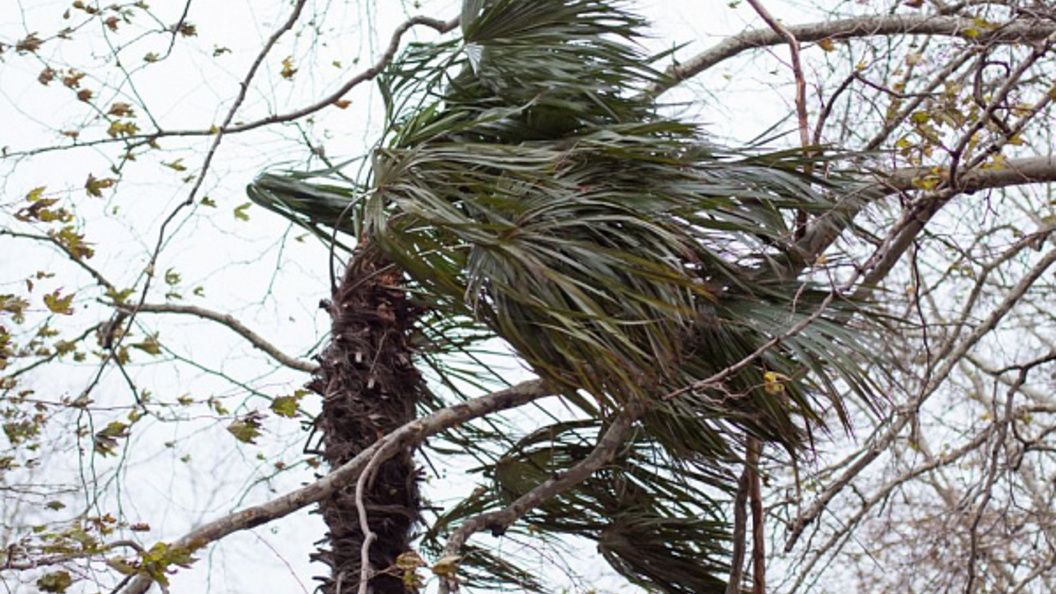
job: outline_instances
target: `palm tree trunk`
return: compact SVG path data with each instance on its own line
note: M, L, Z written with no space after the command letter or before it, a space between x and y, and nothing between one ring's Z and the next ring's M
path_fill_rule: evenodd
M407 338L418 314L408 300L400 272L389 265L374 249L360 245L327 307L332 319L332 340L321 355L320 368L309 387L323 397L323 409L315 425L322 434L323 454L332 469L346 462L387 433L414 419L416 406L424 390L422 377L413 365L413 351ZM382 463L357 502L356 485L347 486L319 505L329 533L314 558L331 566L331 576L323 579L323 594L357 593L360 581L362 547L367 536L361 526L359 507L365 508L368 528L375 536L369 547L369 591L373 594L405 594L411 591L395 568L397 557L408 551L412 528L419 519L418 473L410 450Z

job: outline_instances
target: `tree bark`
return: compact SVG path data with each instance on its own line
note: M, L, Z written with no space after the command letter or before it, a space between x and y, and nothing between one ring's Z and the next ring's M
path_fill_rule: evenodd
M361 247L356 252L341 283L326 306L332 318L332 340L321 355L320 368L309 387L323 397L323 410L315 425L322 433L323 455L333 470L341 466L377 441L415 418L417 405L424 391L423 379L413 364L414 352L407 339L418 315L403 289L401 274L369 247ZM355 483L344 487L319 503L321 512L328 527L327 543L312 557L331 566L331 576L323 579L323 594L351 593L360 589L361 580L367 580L365 591L375 594L404 594L409 591L395 565L397 558L408 550L412 528L419 520L418 472L409 448L381 463L360 492Z

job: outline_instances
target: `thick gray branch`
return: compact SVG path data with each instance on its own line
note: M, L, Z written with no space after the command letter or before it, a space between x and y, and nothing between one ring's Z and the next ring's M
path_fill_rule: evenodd
M1056 33L1056 22L1037 20L1021 20L991 29L982 27L971 19L951 16L907 15L882 15L847 19L786 27L800 43L821 41L827 39L844 39L899 35L935 35L959 37L977 44L1006 43L1043 40ZM693 77L728 59L748 50L785 43L784 39L776 32L768 28L748 31L732 36L683 63L670 67L667 71L670 80L654 85L648 92L655 97L685 80Z
M143 303L138 308L117 306L120 310L131 314L134 308L140 313L167 313L191 315L216 322L227 327L247 340L255 347L265 352L278 362L290 368L310 373L314 373L318 366L310 362L292 357L284 353L272 344L230 315L195 306L172 304L157 304Z
M1056 182L1056 156L1043 156L1004 161L1000 167L981 169L977 168L958 176L956 188L962 193L970 193L978 191L1032 183ZM931 168L911 168L896 171L883 179L882 183L889 193L914 189L913 181L932 174Z
M476 516L463 522L450 538L445 548L445 554L456 554L471 535L487 528L496 534L501 534L511 525L526 513L588 478L609 463L630 433L636 415L628 409L617 416L614 422L603 435L594 449L587 457L566 471L557 474L517 499L504 509Z
M419 420L413 421L386 435L348 462L335 469L324 478L265 503L238 511L203 525L170 544L170 548L193 552L234 532L253 528L285 516L329 496L339 489L353 483L372 460L389 458L399 452L419 445L431 436L473 419L499 411L517 407L552 394L539 379L518 384L510 388L483 396L439 410ZM153 583L150 577L140 574L124 589L123 594L144 594Z

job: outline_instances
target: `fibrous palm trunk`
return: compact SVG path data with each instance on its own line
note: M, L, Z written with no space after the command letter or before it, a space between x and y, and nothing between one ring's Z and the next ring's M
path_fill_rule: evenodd
M401 276L372 249L360 245L327 307L332 318L332 340L322 354L320 369L309 387L323 397L323 410L316 423L323 436L323 454L332 469L348 461L384 435L412 420L423 389L422 377L414 367L408 337L417 315L401 285ZM376 536L369 548L371 594L403 594L412 591L395 567L396 559L408 550L412 530L419 518L418 474L410 450L383 462L361 495L370 531ZM331 576L323 579L323 594L349 593L358 591L361 572L361 553L365 537L358 510L356 484L343 488L319 505L329 531L320 550L313 557L331 566Z

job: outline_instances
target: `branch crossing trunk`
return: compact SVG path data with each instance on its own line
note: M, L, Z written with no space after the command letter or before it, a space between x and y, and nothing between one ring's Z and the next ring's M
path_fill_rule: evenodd
M363 245L356 251L330 303L324 305L332 317L332 340L320 357L320 369L308 387L323 397L323 409L315 425L322 434L323 454L332 469L348 461L384 435L413 420L424 389L423 379L413 364L414 351L407 339L419 314L402 287L402 275L374 250ZM420 518L419 474L409 450L381 463L360 494L352 483L319 504L329 531L314 559L331 566L331 576L323 578L323 594L358 592L363 570L369 578L366 590L373 594L403 594L414 591L395 565L399 556L408 551L413 528ZM369 567L364 568L361 560L368 535L373 532L368 548ZM367 534L360 519L360 509L365 510Z

